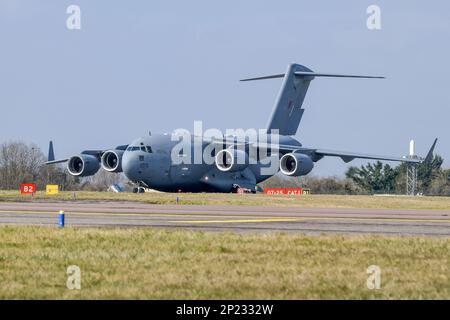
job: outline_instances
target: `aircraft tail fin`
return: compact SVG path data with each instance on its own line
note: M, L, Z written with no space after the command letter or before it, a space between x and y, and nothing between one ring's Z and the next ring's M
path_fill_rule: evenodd
M299 126L304 110L302 106L304 100L310 83L315 77L334 77L357 78L383 78L385 77L371 76L349 75L337 74L317 73L302 65L296 64L290 64L287 69L286 73L253 78L243 79L240 81L266 80L264 79L284 78L267 126L268 133L273 129L277 129L280 135L295 135Z

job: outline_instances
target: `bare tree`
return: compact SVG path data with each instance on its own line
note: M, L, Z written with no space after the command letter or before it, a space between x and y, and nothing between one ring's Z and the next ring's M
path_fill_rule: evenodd
M21 183L36 183L38 190L44 190L46 184L57 184L63 189L73 189L77 187L78 179L67 174L61 165L54 165L48 166L44 165L45 157L41 150L34 144L29 144L19 141L14 141L1 144L0 147L0 189L19 189Z
M4 143L0 145L0 188L5 189L15 189L19 188L21 183L30 182L35 182L38 178L40 174L40 167L45 158L39 148L33 144L27 144L20 142L16 142Z

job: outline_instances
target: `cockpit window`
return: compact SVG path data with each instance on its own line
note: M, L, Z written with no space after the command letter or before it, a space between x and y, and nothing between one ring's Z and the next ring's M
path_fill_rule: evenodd
M141 151L149 153L152 153L152 150L150 146L131 146L126 149L128 151Z

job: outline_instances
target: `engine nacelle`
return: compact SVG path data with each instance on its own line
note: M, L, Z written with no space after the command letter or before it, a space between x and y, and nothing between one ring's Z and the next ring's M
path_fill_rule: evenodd
M98 171L100 167L99 160L95 156L86 154L82 154L71 157L68 161L67 167L70 174L74 176L79 176L81 177L94 175Z
M281 157L280 162L280 171L284 174L290 176L300 176L308 174L313 168L314 164L312 160L308 155L297 153L288 153Z
M109 172L122 172L122 158L124 151L122 150L109 150L105 152L104 152L101 158L101 165L103 169Z
M244 170L248 165L249 162L248 155L245 151L239 150L228 149L224 149L217 152L215 159L215 163L217 168L221 171L226 172L232 172Z

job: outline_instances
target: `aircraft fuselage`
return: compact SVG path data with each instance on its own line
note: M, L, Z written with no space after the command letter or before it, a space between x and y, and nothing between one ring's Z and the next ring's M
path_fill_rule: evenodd
M230 192L239 187L255 190L256 184L267 179L273 175L267 175L261 174L261 168L269 166L259 161L255 164L249 164L245 169L232 172L226 172L219 170L213 162L212 164L204 163L203 158L201 163L194 163L194 146L192 146L192 153L186 157L190 156L191 160L186 163L174 164L172 158L172 150L178 142L172 140L170 134L158 134L139 138L132 142L125 151L122 157L122 168L124 173L128 179L139 185L160 191L173 192ZM282 141L302 145L297 141L290 137L281 137ZM201 143L202 153L208 144L206 143Z

